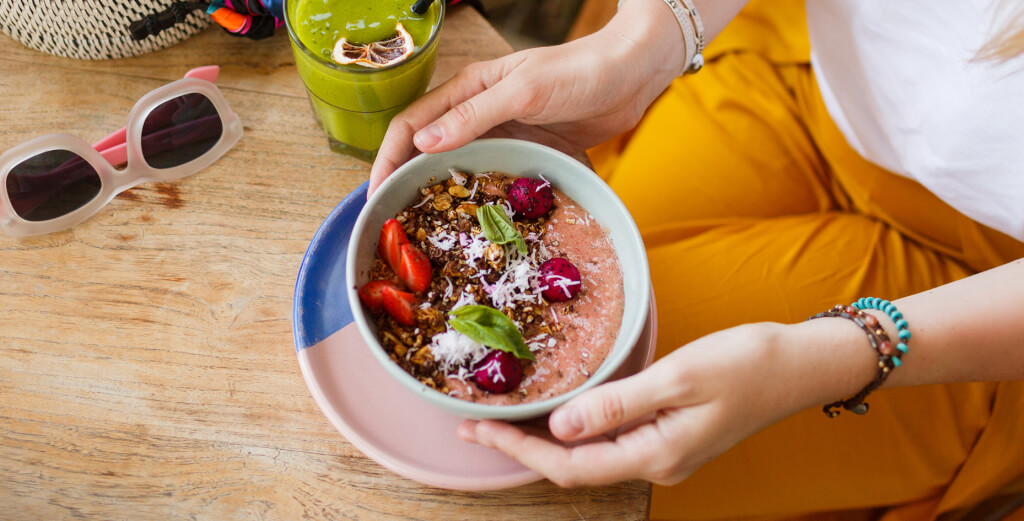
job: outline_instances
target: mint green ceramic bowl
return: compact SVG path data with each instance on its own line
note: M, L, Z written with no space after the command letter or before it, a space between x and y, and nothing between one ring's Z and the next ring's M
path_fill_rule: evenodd
M457 416L474 419L522 420L542 416L578 394L605 381L624 363L640 336L649 312L651 289L649 269L645 248L635 223L620 199L593 171L574 159L549 147L525 141L509 139L482 139L456 150L438 154L425 154L412 159L391 175L369 199L353 228L347 255L347 294L357 327L373 354L392 377L431 404ZM368 281L368 271L374 259L380 231L384 222L418 199L418 189L431 183L430 178L447 179L449 167L471 172L498 171L522 177L537 177L541 175L588 211L605 228L613 243L623 273L624 295L624 315L617 339L611 353L596 372L581 386L565 394L539 402L505 406L472 403L448 396L424 385L391 361L377 339L376 328L360 302L356 289Z

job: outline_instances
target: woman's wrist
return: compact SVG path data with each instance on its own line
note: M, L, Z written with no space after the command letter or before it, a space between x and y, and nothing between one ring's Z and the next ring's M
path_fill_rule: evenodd
M618 50L623 53L620 58L640 67L639 73L647 80L657 82L661 89L667 86L682 70L686 55L684 40L673 12L663 0L625 0L614 17L601 31L619 42Z
M794 367L791 385L801 408L819 406L852 396L871 382L878 368L878 360L864 332L851 321L838 317L820 319L784 326L780 336L781 348L787 358L791 359Z

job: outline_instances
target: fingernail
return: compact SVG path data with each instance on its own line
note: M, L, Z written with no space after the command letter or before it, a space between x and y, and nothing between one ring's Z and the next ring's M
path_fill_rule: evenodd
M550 421L552 430L555 435L560 437L580 435L584 428L582 412L576 408L558 409L553 413Z
M441 141L443 137L443 132L440 126L436 124L432 124L417 132L414 136L414 142L417 147L421 149L433 147Z

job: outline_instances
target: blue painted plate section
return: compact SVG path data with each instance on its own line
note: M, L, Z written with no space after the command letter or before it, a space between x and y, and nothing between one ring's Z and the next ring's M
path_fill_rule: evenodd
M345 263L350 235L356 220L367 199L368 182L363 184L341 201L321 225L307 249L298 273L293 302L293 331L297 352L315 345L352 322L353 318L345 290Z

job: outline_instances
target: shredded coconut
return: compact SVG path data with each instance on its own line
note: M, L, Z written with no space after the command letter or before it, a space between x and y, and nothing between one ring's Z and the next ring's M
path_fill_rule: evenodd
M548 336L546 333L542 333L525 342L532 353L540 350L546 347L551 347L554 345L555 339L551 337L546 343L545 340Z
M453 166L452 168L448 168L452 178L456 184L460 186L464 186L468 179L466 175L457 171Z
M431 193L426 195L424 199L419 203L413 206L413 208L418 208L425 204L433 198L433 193Z
M464 289L456 302L452 307L452 310L454 310L467 305L473 305L477 304L476 298L473 294L469 292Z
M510 202L507 200L501 200L500 205L505 209L507 214L510 218L514 217L516 213L512 207Z
M432 245L444 251L450 251L455 246L457 239L453 233L443 231L434 235L428 236L427 239Z
M482 233L472 236L467 236L468 240L467 244L463 245L463 250L462 254L464 258L470 266L475 266L479 260L484 258L486 248L491 244Z
M497 364L491 364L488 369L488 375L491 376L493 383L503 382L506 380L502 373L501 373Z
M494 287L486 281L485 277L489 272L489 270L482 270L472 277L479 279L478 280L485 291L489 296L493 291Z
M542 175L544 174L538 174L539 178L544 182L536 187L535 192L539 192L541 190L546 187L551 186L551 183Z
M448 329L444 332L436 335L431 339L430 350L440 369L447 375L457 370L460 378L464 378L466 374L464 366L473 364L484 358L488 352L487 348L459 332L452 329Z
M548 274L547 279L551 284L563 290L567 298L571 298L572 296L568 288L571 286L581 285L581 281L575 281L566 277L554 274Z
M510 249L509 257L504 271L501 276L492 286L491 299L497 309L515 308L518 302L540 303L540 296L536 293L536 289L539 285L540 274L533 262L531 257L519 255L516 250Z

